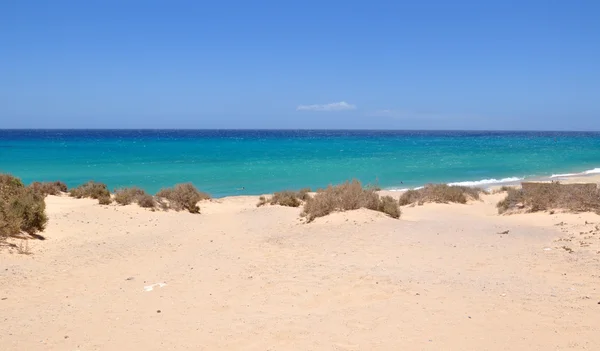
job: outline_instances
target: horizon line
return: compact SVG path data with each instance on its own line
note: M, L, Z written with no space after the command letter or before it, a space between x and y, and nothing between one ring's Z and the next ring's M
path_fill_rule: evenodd
M534 132L577 133L598 133L600 130L560 130L526 129L434 129L370 129L354 128L355 129L331 128L0 128L0 131L331 131L358 132L362 131L377 132L401 132L405 131L414 132Z

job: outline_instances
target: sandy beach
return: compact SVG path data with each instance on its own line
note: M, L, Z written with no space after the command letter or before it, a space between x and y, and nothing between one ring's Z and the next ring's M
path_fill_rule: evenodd
M403 208L402 219L396 220L376 211L360 210L333 214L305 224L299 217L301 209L276 206L256 207L258 196L236 197L202 201L200 215L181 212L153 212L135 206L99 205L96 200L51 196L46 199L49 224L43 234L46 240L29 240L30 256L5 247L0 251L0 343L2 350L432 350L600 350L600 216L592 213L541 213L498 216L495 206L504 194L492 194L466 204L431 204ZM574 177L569 182L599 182L599 177Z

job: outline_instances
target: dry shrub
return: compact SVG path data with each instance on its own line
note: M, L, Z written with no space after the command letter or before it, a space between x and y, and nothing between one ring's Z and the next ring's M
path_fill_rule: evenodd
M92 181L88 182L70 190L70 196L77 198L87 198L98 199L99 203L105 205L109 204L113 201L110 196L110 192L105 184Z
M522 189L515 188L507 189L507 196L502 200L498 202L496 206L500 214L504 213L510 209L520 209L524 207L524 193Z
M202 200L210 199L211 198L209 194L201 192L191 183L176 184L173 188L166 188L159 191L155 196L168 200L168 205L161 201L161 207L171 208L177 211L186 210L192 213L199 213L200 209L197 203Z
M557 182L549 183L543 183L523 182L521 189L512 189L508 190L507 197L499 202L497 206L499 213L512 212L517 211L534 212L555 209L562 209L575 212L584 212L589 211L600 212L600 191L595 183L581 184L561 184Z
M142 189L135 187L131 187L129 188L125 188L117 189L115 192L114 201L121 205L128 205L135 202L137 203L140 198L148 194Z
M379 210L381 212L388 214L390 217L398 219L401 215L401 211L399 206L399 202L395 200L390 196L383 196L380 203Z
M305 203L303 215L306 216L309 222L319 217L325 216L336 211L345 211L366 208L372 210L384 212L397 219L401 214L398 208L398 217L395 216L396 212L393 208L398 206L398 203L390 197L385 197L385 200L380 199L379 195L372 189L364 189L359 181L354 180L335 186L330 186L323 190L318 191L314 197Z
M268 202L269 204L269 200L268 198L264 196L260 196L259 199L259 201L256 206L259 207L266 205Z
M311 198L310 194L311 190L310 188L304 188L296 192L287 190L279 192L275 192L272 197L268 198L264 196L259 196L259 202L257 203L257 207L263 206L267 204L274 205L278 205L290 207L299 207L302 203L307 201Z
M458 203L465 204L469 199L478 200L483 190L479 188L474 188L462 186L450 186L446 184L428 184L421 189L413 190L409 190L403 193L399 201L400 205L402 206L415 203L420 205L431 202L434 203Z
M502 186L493 190L492 193L493 194L497 194L507 192L511 189L515 189L518 187L514 186L509 186L506 185Z
M302 201L298 197L296 192L290 191L283 191L274 193L270 200L270 205L278 205L290 207L299 207Z
M31 188L45 196L50 195L59 195L63 192L67 192L68 190L66 184L60 181L53 182L35 182L30 185Z
M48 219L45 213L45 206L44 195L36 191L31 187L24 187L23 183L18 178L4 174L0 176L0 238L5 238L12 235L15 235L22 231L33 234L39 231L43 231Z
M146 208L152 208L156 207L157 204L153 196L149 194L145 193L143 194L138 196L136 200L137 204L141 207Z
M310 194L311 190L310 188L304 188L298 191L296 196L301 200L303 201L307 201L311 198Z

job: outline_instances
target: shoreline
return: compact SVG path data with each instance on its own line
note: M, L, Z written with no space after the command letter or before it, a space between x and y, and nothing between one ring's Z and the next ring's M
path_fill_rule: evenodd
M585 171L572 173L556 174L553 173L549 176L514 177L509 177L498 179L493 178L469 181L448 182L444 184L451 185L474 187L479 187L486 190L506 185L517 185L523 182L532 182L563 181L572 182L576 179L593 179L597 182L600 182L600 168L594 168ZM403 192L409 190L416 190L421 188L426 184L411 188L403 188L391 187L383 188L382 190L393 192Z

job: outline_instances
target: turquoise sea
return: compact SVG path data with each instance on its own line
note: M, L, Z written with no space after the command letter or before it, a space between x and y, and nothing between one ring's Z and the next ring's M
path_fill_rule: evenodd
M418 187L430 182L441 182L483 186L533 177L549 177L557 174L586 172L600 173L600 132L472 132L450 131L335 131L313 130L0 130L0 172L14 174L27 182L61 180L72 186L91 180L104 182L111 188L136 185L152 192L179 182L192 182L199 188L216 196L268 193L284 189L317 188L355 178L367 183L377 183L384 188L397 189Z

